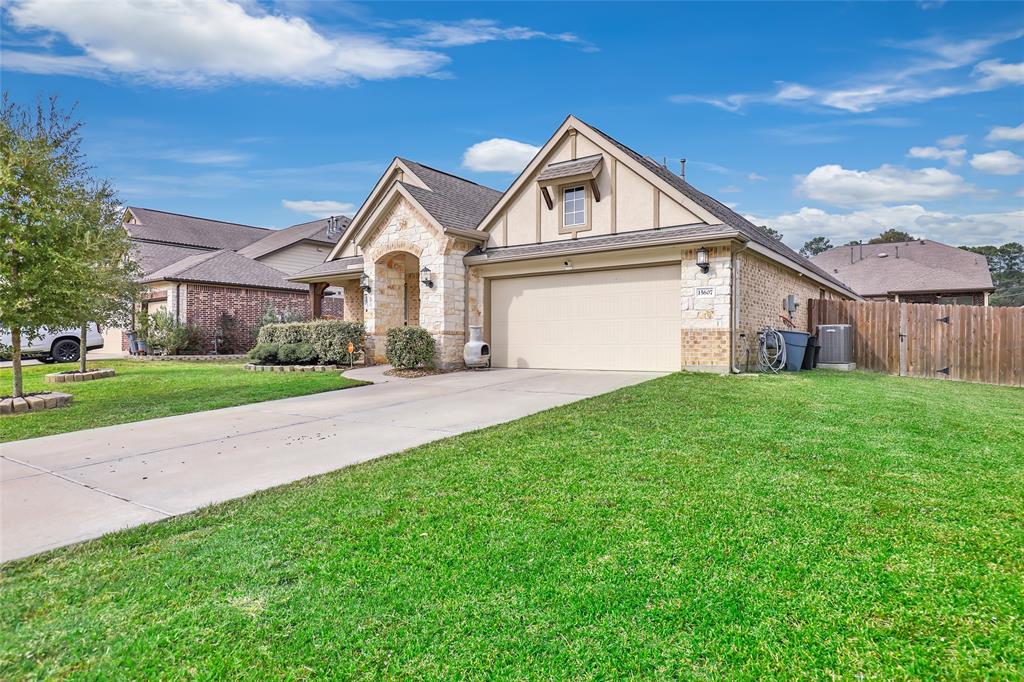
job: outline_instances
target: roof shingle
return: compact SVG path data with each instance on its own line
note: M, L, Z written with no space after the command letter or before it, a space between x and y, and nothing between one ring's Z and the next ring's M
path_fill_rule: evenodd
M346 216L338 216L340 231L332 236L328 236L328 219L326 218L299 224L278 230L272 230L270 234L257 241L240 248L238 252L251 258L258 258L291 245L297 242L306 240L319 242L333 246L350 223L350 219Z
M892 293L935 291L965 291L994 289L987 261L984 256L930 240L918 240L909 242L840 246L812 257L812 262L830 272L862 296L882 296Z
M175 281L203 283L295 291L304 291L308 287L288 281L284 273L259 262L230 250L224 249L213 251L208 251L189 256L145 276L142 282Z
M131 237L142 240L216 249L229 249L236 250L263 238L274 231L269 229L178 214L132 206L128 207L138 220L138 224L126 223L125 228Z
M476 230L480 222L502 196L501 192L406 159L399 159L428 186L429 191L405 182L401 183L434 219L444 227L462 230Z

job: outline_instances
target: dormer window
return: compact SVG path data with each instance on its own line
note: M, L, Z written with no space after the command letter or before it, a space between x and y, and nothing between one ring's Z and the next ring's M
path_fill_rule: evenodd
M587 214L586 186L578 186L568 187L563 189L563 228L568 229L585 227L587 223Z

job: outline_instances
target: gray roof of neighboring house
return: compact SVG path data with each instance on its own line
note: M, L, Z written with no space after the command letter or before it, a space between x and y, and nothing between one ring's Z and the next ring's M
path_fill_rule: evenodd
M478 248L468 254L469 259L474 262L511 260L535 258L580 252L597 251L648 246L692 240L708 239L734 236L738 231L729 225L708 225L704 223L669 227L605 235L583 237L571 240L563 240L503 247L490 247L485 250Z
M273 230L257 227L131 206L130 210L140 224L126 223L125 228L131 237L142 240L216 249L229 249L236 250L268 236Z
M142 282L171 281L205 283L253 288L260 288L299 291L305 291L308 287L288 281L284 273L257 261L230 250L219 250L202 252L182 259L165 267L152 272L143 278Z
M480 222L502 196L501 192L406 159L400 158L427 186L429 190L404 182L400 183L443 227L463 230L476 230Z
M598 129L591 127L609 142L618 148L727 225L735 229L746 238L783 256L805 267L809 270L844 289L849 287L838 279L756 225L715 199L697 189L682 178L655 161L636 152Z
M336 235L328 236L328 219L326 218L299 224L278 230L274 230L268 235L257 241L238 249L240 254L253 258L258 258L291 245L300 241L314 241L333 246L352 220L346 216L337 216L340 230Z
M133 249L139 266L145 275L165 267L187 257L209 252L209 249L161 243L140 241L132 239Z
M984 256L930 240L905 242L843 246L831 249L812 258L816 265L827 270L862 296L879 296L891 293L937 291L973 291L994 289L987 261Z
M355 256L353 257L347 257L325 262L302 271L294 273L288 277L292 280L306 278L313 276L325 276L347 274L362 273L363 256Z
M590 173L603 161L603 154L596 154L591 156L583 157L578 159L553 163L547 165L537 178L538 181L543 181L556 179Z

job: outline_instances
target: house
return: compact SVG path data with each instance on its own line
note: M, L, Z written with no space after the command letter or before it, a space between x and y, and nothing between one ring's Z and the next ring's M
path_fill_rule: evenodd
M790 319L799 328L806 326L806 298L859 298L847 285L672 172L575 117L569 115L507 190L502 193L402 157L392 161L323 263L288 278L308 285L315 315L326 287L343 289L345 318L366 322L369 357L382 362L385 333L394 326L418 323L436 338L440 366L458 366L470 325L481 325L496 367L675 371L681 369L726 372L744 367L756 357L756 331L765 325L782 326L787 296L801 303Z
M986 258L978 254L930 240L877 244L859 244L837 247L812 257L812 262L846 284L865 299L923 303L974 305L988 305L989 294L995 290Z
M131 206L125 209L123 223L133 243L145 285L140 314L152 314L159 310L171 310L180 321L194 324L201 330L207 350L212 349L220 332L222 314L232 315L243 333L251 336L268 307L305 318L311 315L307 287L288 281L287 276L324 261L348 223L345 216L312 221L277 230L220 221L139 207ZM122 350L125 346L120 329L107 331L104 350ZM342 316L342 297L327 295L325 311L333 316Z

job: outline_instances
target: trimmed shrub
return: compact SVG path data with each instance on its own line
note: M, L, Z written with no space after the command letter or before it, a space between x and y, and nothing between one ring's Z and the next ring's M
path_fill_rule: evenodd
M300 365L315 364L318 358L311 345L307 343L296 343L294 344L281 344L278 351L278 360L280 364L293 365Z
M403 369L410 369L423 365L430 366L434 365L435 342L432 336L423 327L411 326L391 328L386 334L385 354L388 362L396 368Z
M258 343L297 344L308 344L312 347L318 362L326 364L340 364L348 361L347 347L350 341L357 352L364 350L366 332L364 325L358 322L335 320L317 320L309 322L277 323L264 325L259 331Z
M279 344L273 343L259 343L250 350L248 354L249 359L257 364L264 365L272 365L277 363L280 349Z
M258 343L294 344L308 342L308 332L304 327L310 323L298 322L288 322L284 323L276 323L265 325L260 329L257 340Z
M364 325L360 322L333 320L317 320L305 324L310 328L310 335L308 341L312 346L321 363L330 364L341 364L349 361L347 349L349 342L353 344L355 351L359 352L364 349L366 333Z

